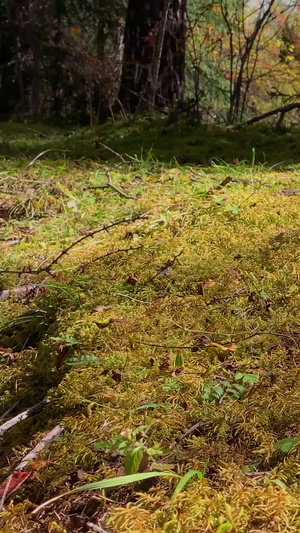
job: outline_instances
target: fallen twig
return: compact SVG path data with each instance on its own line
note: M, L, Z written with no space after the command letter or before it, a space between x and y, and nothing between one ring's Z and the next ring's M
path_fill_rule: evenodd
M107 530L105 530L97 525L91 522L87 522L87 524L86 524L88 528L96 533L111 533Z
M60 261L63 256L67 255L70 250L79 244L84 240L92 237L100 232L109 230L109 229L117 226L123 224L134 222L147 217L143 213L142 215L138 215L132 218L125 218L107 225L104 225L89 232L75 241L66 248L61 251L52 261L45 266L39 268L34 270L29 267L25 267L21 270L0 270L0 274L8 274L6 273L22 275L28 274L35 275L44 272L51 274L51 268Z
M6 497L16 490L23 482L31 477L32 471L28 470L28 465L30 461L35 460L40 451L47 449L53 440L59 436L63 429L61 425L57 425L41 439L38 443L22 460L15 468L7 478L1 485L1 487L5 486L2 496L0 504L0 512L2 511L3 507ZM15 484L15 478L21 476L22 472L25 477L24 479Z
M40 402L29 408L11 419L0 426L0 436L2 436L12 427L21 421L24 420L40 411L48 404L49 404L49 399L45 399Z
M12 411L19 405L20 401L19 400L16 402L3 413L0 418L2 419L7 418Z
M54 439L58 437L62 433L63 429L62 425L57 425L44 436L37 444L22 460L19 464L15 467L14 472L21 471L27 467L28 463L36 458L40 451L47 449Z
M127 253L131 251L137 250L142 248L142 245L138 245L140 246L121 249L120 249L113 251L107 253L101 256L99 256L95 258L90 261L80 265L77 270L81 272L84 272L85 268L90 265L96 262L104 259L112 255L114 255L120 253ZM0 295L0 300L1 298L1 293Z
M113 293L114 296L120 296L131 300L139 303L145 304L149 304L150 302L143 301L126 294L120 293Z
M102 147L110 152L119 158L123 163L128 164L131 162L125 160L122 155L114 150L113 149L97 139L96 143L102 146Z
M183 251L182 249L177 255L176 254L172 260L168 260L160 269L149 281L150 282L155 281L153 280L157 278L156 277L167 275L169 274L169 270L174 264L181 255L182 255Z
M256 336L261 336L265 335L279 337L289 338L295 342L295 339L293 338L293 334L287 334L265 331L258 331L253 333L246 336L239 340L235 340L235 343L238 344L245 341L250 339ZM139 341L134 341L139 344L167 349L195 349L195 344L191 345L172 345L162 344L150 343ZM218 336L224 336L233 337L247 333L248 332L226 333L222 332L222 333L211 331L206 331L190 330L183 328L184 330L189 332L203 334L203 335L208 334ZM206 346L204 343L203 347L217 347L216 343L207 344ZM218 343L219 346L227 346L229 343ZM294 332L294 336L299 335L300 337L300 332Z
M134 199L132 196L128 195L123 191L113 184L111 175L109 169L106 167L104 167L107 179L107 183L102 185L94 186L90 186L86 187L86 190L95 189L100 189L111 188L115 191L121 196L125 197L127 199Z
M240 297L246 297L248 296L247 292L246 294L240 294L247 289L245 288L247 287L242 287L238 289L233 293L233 294L226 297L216 297L211 300L212 301L206 302L206 305L211 305L218 302L227 302L233 299Z
M46 150L45 150L40 153L29 163L27 167L29 167L33 165L38 159L47 153L51 151L60 151L67 152L68 150L63 149L51 148Z
M280 118L277 125L280 125L284 117L285 113L295 109L299 109L300 107L300 102L296 102L298 103L293 103L282 106L262 114L251 119L238 126L238 128L245 127L243 126L248 126L264 119L277 114L280 113Z
M179 443L197 431L197 430L200 426L202 422L197 422L197 423L193 425L193 426L186 430L182 433L173 441L169 447L172 449L173 448Z
M139 344L148 346L153 347L157 347L167 349L189 349L193 348L193 345L183 346L185 345L179 345L179 346L163 344L150 343L139 341L135 341Z

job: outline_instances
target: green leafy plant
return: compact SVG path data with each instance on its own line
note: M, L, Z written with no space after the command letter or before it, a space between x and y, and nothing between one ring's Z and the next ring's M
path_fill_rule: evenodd
M175 368L182 368L184 365L184 357L182 353L177 353L176 357L175 358Z
M34 510L31 514L38 514L42 509L61 498L78 492L94 490L101 490L113 488L157 477L171 477L180 480L173 494L172 499L183 489L191 478L197 475L198 479L202 480L204 476L203 472L194 470L187 472L181 479L179 475L172 472L161 472L157 471L141 473L137 473L103 480L90 483L81 486L59 495L43 503Z
M131 431L128 437L121 435L115 435L105 442L96 442L94 445L96 449L108 452L116 451L125 458L124 463L125 473L128 475L137 473L144 456L149 461L153 463L156 456L166 453L168 450L157 444L151 447L147 446L146 439L148 430L151 427L143 425Z
M300 437L290 437L292 438L288 438L282 439L274 443L275 448L280 449L282 452L287 453L298 443L300 442Z
M69 358L65 360L64 364L68 365L69 366L83 365L89 363L94 363L98 365L102 365L101 364L99 360L96 356L92 355L84 355L78 358Z
M69 334L67 334L63 337L59 337L61 336L55 337L50 337L50 339L55 341L58 342L64 343L65 345L70 347L73 346L83 344L77 339L76 339Z
M202 481L204 478L206 469L205 465L203 472L196 470L191 470L186 473L181 479L177 485L174 491L172 498L172 500L180 493L191 479L196 476L198 477L198 480Z
M254 384L259 380L259 376L253 374L237 373L234 378L234 382L230 382L226 380L222 381L216 381L210 382L204 386L203 392L200 400L205 403L219 403L224 400L227 401L241 399L247 391L247 384Z
M180 388L180 384L178 381L178 377L176 378L172 378L172 377L170 378L166 378L162 388L165 391L178 391Z

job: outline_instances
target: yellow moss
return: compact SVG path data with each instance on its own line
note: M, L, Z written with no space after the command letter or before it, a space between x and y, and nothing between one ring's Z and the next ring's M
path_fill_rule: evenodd
M175 486L174 480L158 480L148 489L140 485L119 489L105 495L111 500L99 505L98 513L108 517L107 524L115 533L140 532L217 532L226 522L237 533L263 531L275 533L300 531L300 506L298 502L300 463L300 445L294 446L287 456L273 446L277 440L299 435L300 388L298 374L300 348L298 336L300 310L300 238L297 226L300 198L273 195L287 181L280 175L252 171L254 187L233 183L222 192L223 202L210 195L204 199L185 168L149 176L145 174L133 209L147 211L148 219L119 227L81 242L55 266L56 279L42 275L37 279L47 287L44 297L27 303L3 302L3 325L28 311L42 310L50 321L35 345L15 352L13 361L0 367L0 386L3 393L2 412L19 399L24 409L47 395L51 402L45 411L7 433L4 439L4 448L12 466L56 423L63 423L66 432L41 455L48 465L13 495L1 517L5 533L39 531L39 525L29 515L30 506L41 497L48 498L70 488L70 476L79 470L82 476L76 485L124 474L124 457L95 449L94 442L107 441L117 435L131 436L138 431L134 445L172 447L154 458L153 468L170 469L182 475L190 469L202 470L208 462L205 482L191 481L173 502L170 498ZM131 208L111 191L87 192L82 187L99 168L93 166L85 172L79 171L72 182L74 168L67 169L65 191L71 190L78 202L78 212L67 207L62 191L55 199L39 195L35 209L43 209L46 201L53 217L33 224L33 236L9 252L2 266L20 267L25 264L36 266L52 257L90 229L131 212ZM254 374L260 381L247 385L239 398L224 396L215 402L203 401L204 387L209 383L235 383L236 373ZM85 494L59 502L49 509L50 531L72 532L72 527L62 509L78 505L82 513L91 495ZM59 366L57 362L59 344L71 336L77 340ZM13 348L16 338L26 340L27 328L20 328L9 335L0 331L0 345L8 336ZM199 184L218 185L223 176L209 173L198 178ZM65 359L79 359L86 355L93 355L97 362L68 366ZM176 441L177 437L197 422L201 422L197 432L188 438ZM116 171L113 178L130 185L136 171L123 175ZM140 245L139 249L112 255L103 260L95 260L106 253ZM184 368L175 369L175 358L180 351ZM169 267L169 271L162 270L182 249L182 254ZM262 182L274 181L273 189L262 187ZM258 477L247 475L247 469L260 471ZM6 465L1 472L3 479L11 470ZM236 215L227 205L241 207ZM222 348L221 344L236 346L230 350ZM16 279L10 276L8 283L12 287ZM82 273L78 266L88 262ZM139 490L137 501L132 493Z

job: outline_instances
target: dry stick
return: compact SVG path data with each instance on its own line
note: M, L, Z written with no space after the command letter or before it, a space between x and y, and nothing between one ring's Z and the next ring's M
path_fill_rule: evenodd
M12 479L12 474L10 474L6 480L6 485L4 490L3 493L0 503L0 512L2 512L2 511L7 494L9 489L10 483Z
M281 122L285 113L286 113L294 109L299 109L300 107L300 102L296 102L298 103L293 103L282 106L268 112L264 113L249 120L238 126L238 129L242 127L250 125L257 122L274 115L280 113L282 114Z
M30 269L16 270L0 270L0 274L10 273L15 274L21 275L28 274L39 274L43 272L51 273L51 269L63 256L67 255L70 250L86 239L92 237L97 234L103 231L106 231L111 228L122 224L134 222L134 221L146 218L146 215L138 215L132 218L125 218L107 225L103 225L102 227L96 229L89 232L85 235L81 237L59 253L49 264L44 267L39 268L35 270Z
M16 402L3 413L0 418L3 418L1 419L7 418L10 413L19 405L20 401L19 399L17 402Z
M97 139L97 141L96 142L104 148L119 158L123 163L128 164L130 163L130 161L126 161L121 154L117 152L102 142Z
M90 261L83 264L79 266L77 270L81 272L83 272L86 267L96 262L106 258L112 255L115 255L119 253L128 253L128 252L140 249L144 246L140 245L139 246L122 249L120 249L113 251L107 253L101 256L99 256L95 258Z
M50 403L49 399L45 399L30 408L22 412L18 415L6 422L0 426L0 436L2 436L12 427L21 421L27 419L28 417L37 413L43 409L43 407Z
M19 464L15 467L14 472L22 471L26 468L29 461L36 459L36 458L40 451L47 449L51 442L61 434L64 428L60 425L57 425L44 436L37 444L22 460Z
M29 167L33 165L38 159L47 153L51 151L59 151L66 152L70 150L61 149L51 148L46 150L45 150L40 153L29 163L27 167Z
M213 298L211 301L207 302L206 303L207 306L219 302L223 301L226 302L238 297L247 297L248 295L247 293L242 295L241 293L246 290L246 287L241 287L240 289L236 290L233 294L226 297Z
M186 438L191 435L199 428L202 423L203 422L198 422L191 427L178 436L171 444L170 447L171 449L175 447L176 445Z
M6 480L6 486L0 502L0 512L2 511L3 507L13 474L17 472L24 471L30 461L36 459L39 452L48 448L52 441L60 435L63 429L61 425L57 425L41 439L37 445L29 452L15 468L11 474L10 474Z
M104 167L105 172L107 177L107 184L95 186L92 186L86 187L86 190L96 189L100 189L111 188L115 191L121 196L126 198L127 199L134 199L132 196L128 195L116 186L113 184L111 175L109 169L106 167Z
M126 294L120 293L113 293L114 296L118 296L126 298L139 303L145 304L149 304L152 302L143 301Z
M97 525L91 522L87 522L87 527L90 527L88 528L96 533L110 533L109 531L105 530Z
M292 334L284 334L272 332L268 332L260 331L261 332L256 332L241 339L235 342L240 343L250 339L256 336L267 335L271 336L284 337L294 340ZM194 345L187 346L183 345L177 346L164 344L148 343L139 341L135 341L139 344L167 349L191 349L195 347ZM232 337L243 333L224 333L201 331L194 331L195 333L204 334L210 334L222 336L228 336ZM202 347L210 347L209 345ZM191 329L186 331L192 331ZM226 346L227 343L223 344ZM247 332L242 332L245 333Z
M170 269L174 264L178 258L182 255L183 251L182 249L177 255L175 255L173 259L166 262L155 275L148 280L148 282L152 282L153 281L158 277L162 275Z

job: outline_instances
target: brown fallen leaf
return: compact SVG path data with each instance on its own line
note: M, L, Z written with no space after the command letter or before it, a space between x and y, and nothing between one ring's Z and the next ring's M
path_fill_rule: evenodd
M170 367L170 360L168 355L165 355L163 358L162 362L159 365L159 370L164 371L169 371Z
M227 176L217 187L216 190L217 188L217 190L222 188L223 187L224 187L230 183L233 179L231 176Z
M121 371L117 370L111 370L111 375L112 379L118 383L120 383L122 380L122 375Z
M93 309L93 312L103 312L109 309L109 306L101 305L97 306Z
M233 343L227 344L220 344L213 342L210 343L205 346L210 347L215 347L221 349L222 351L226 351L235 352L237 348L237 345Z
M212 280L208 280L204 282L201 282L198 287L198 294L202 296L204 295L204 291L210 288L211 288L216 285L216 282Z
M43 294L47 289L40 287L35 284L28 284L26 285L22 285L18 287L11 289L3 289L0 293L0 300L6 300L10 298L16 301L23 303L27 303L32 299Z
M138 281L134 274L132 273L131 273L127 280L127 284L128 283L133 286L136 285L137 281Z
M49 465L50 461L42 460L33 460L29 462L26 468L26 472L36 472Z

